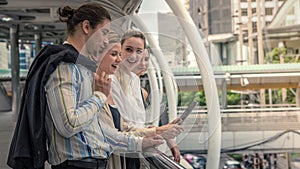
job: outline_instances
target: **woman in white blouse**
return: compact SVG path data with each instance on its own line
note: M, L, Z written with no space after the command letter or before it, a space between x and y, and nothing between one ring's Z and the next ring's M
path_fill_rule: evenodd
M112 89L111 93L115 107L117 108L120 114L124 121L126 121L129 127L145 127L146 118L146 114L144 106L143 99L140 86L140 80L138 75L132 71L139 65L144 58L144 52L146 44L146 40L144 34L137 30L127 30L123 35L121 39L122 49L121 56L123 61L112 78ZM176 161L179 162L180 158L179 150L176 143L170 139L170 137L166 139L168 144L171 149ZM182 130L182 128L175 125L174 126L175 129ZM121 125L121 130L123 130L122 127ZM173 134L170 135L174 136Z
M116 73L112 78L112 92L111 92L114 102L120 113L123 119L130 125L140 127L144 127L146 119L145 109L144 108L142 96L140 90L140 78L134 73L130 71L138 64L140 59L142 59L143 55L143 50L144 52L146 42L144 34L142 32L135 30L130 30L125 32L121 39L122 49L122 58L123 62L119 67Z

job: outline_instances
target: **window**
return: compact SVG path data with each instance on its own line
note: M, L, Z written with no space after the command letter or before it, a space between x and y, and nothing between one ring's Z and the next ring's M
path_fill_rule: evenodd
M241 0L241 2L247 2L247 0ZM256 2L256 0L251 0L252 2Z
M268 15L273 15L273 8L265 8L265 14Z
M257 22L252 22L252 24L253 32L257 32Z
M270 25L272 23L268 21L267 23L266 21L266 26Z
M255 14L256 12L256 8L252 8L252 14Z
M240 15L244 16L247 16L247 9L242 9L241 13L243 13Z

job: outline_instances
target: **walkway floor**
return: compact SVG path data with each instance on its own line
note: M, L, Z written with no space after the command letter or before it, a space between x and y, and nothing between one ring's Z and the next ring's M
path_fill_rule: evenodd
M9 168L6 164L8 152L14 127L14 122L13 117L14 119L12 112L0 112L0 153L0 169L9 169Z
M0 112L0 169L7 169L11 168L6 165L7 160L8 152L11 140L15 125L16 117L11 113L13 112ZM50 169L49 165L46 165L45 169Z

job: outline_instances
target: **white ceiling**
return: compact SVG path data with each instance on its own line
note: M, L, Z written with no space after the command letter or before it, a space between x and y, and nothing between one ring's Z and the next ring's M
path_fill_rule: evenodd
M11 25L19 24L19 39L25 39L32 40L35 33L40 33L44 40L49 40L63 38L65 37L65 24L60 22L59 21L57 15L57 9L64 6L68 5L74 7L81 5L81 4L92 0L47 0L49 1L41 0L0 0L0 39L9 39L9 29ZM126 14L131 14L135 12L138 8L142 1L143 0L98 0L111 14L113 20L123 16ZM8 18L13 19L9 21L3 21Z

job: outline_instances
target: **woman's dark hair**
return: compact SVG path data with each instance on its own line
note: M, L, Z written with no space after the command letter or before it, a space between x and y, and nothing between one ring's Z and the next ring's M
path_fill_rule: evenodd
M135 30L132 29L128 30L122 35L121 40L121 45L123 45L126 39L133 37L140 38L144 41L144 49L146 46L146 39L144 33L138 30Z
M111 19L110 15L106 9L102 7L99 3L95 2L89 2L78 7L78 9L74 9L69 6L66 6L62 8L59 8L58 11L60 21L68 23L67 24L68 35L69 34L73 35L75 31L75 26L85 20L89 21L92 28L96 28L97 25L103 23L105 19L111 20Z

